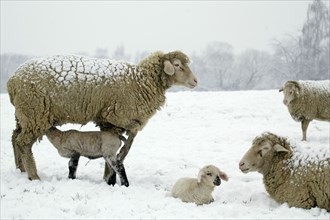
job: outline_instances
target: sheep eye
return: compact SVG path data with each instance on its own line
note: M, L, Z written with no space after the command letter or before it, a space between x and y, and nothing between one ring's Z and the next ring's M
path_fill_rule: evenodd
M260 155L261 158L262 156L262 151L260 150L256 153Z
M212 173L207 173L208 176L212 176Z
M178 64L177 64L173 64L177 67L181 66Z

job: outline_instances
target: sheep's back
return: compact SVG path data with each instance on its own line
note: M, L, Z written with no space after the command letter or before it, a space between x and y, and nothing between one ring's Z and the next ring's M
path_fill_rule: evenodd
M329 210L330 200L330 186L329 182L330 174L330 162L329 151L324 150L323 154L317 155L308 155L306 151L305 154L295 147L293 148L294 154L285 160L276 161L272 161L271 169L264 177L264 182L267 192L277 201L281 203L287 202L290 206L306 208L309 208L317 206Z
M133 106L137 99L130 95L134 89L134 82L139 81L140 75L135 73L136 67L130 64L103 59L93 59L69 55L67 56L54 56L42 59L36 59L28 61L19 67L15 74L8 82L8 91L13 105L17 108L27 109L26 105L33 106L36 111L48 113L50 119L58 124L70 122L84 124L94 119L103 111L112 112L122 119L122 114L127 114L126 109L118 109L122 106ZM115 106L120 106L117 110Z

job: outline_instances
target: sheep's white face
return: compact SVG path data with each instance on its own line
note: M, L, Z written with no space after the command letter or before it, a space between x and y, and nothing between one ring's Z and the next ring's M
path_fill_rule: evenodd
M193 88L197 86L197 79L192 72L187 64L182 64L182 62L178 59L174 59L171 64L173 68L172 71L173 76L174 84L179 85L181 85L189 88ZM166 71L164 72L170 72L168 71L164 70ZM166 68L166 63L165 66Z
M212 165L209 165L204 167L199 171L198 178L198 182L203 182L213 187L214 186L219 186L221 183L221 179L227 181L228 181L228 177L227 174L219 170L220 169Z
M299 93L299 89L293 84L286 84L283 89L279 90L282 91L283 91L284 95L283 104L287 106L289 105L291 101L295 99Z
M264 158L265 158L267 154L269 154L272 147L269 141L264 141L260 143L252 146L245 154L239 163L239 169L244 173L252 172L256 171L260 171L265 162Z

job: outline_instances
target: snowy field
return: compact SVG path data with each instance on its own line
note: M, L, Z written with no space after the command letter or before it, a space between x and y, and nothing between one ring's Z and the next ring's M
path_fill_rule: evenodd
M285 219L330 219L330 214L323 209L315 208L308 210L297 208L289 208L287 204L278 204L268 196L263 186L261 173L243 174L238 168L239 161L250 145L253 138L265 131L270 131L280 135L286 136L312 153L317 154L317 150L312 149L329 148L330 138L330 127L328 122L311 121L307 134L308 142L301 142L302 134L299 123L292 120L287 109L282 103L283 94L276 90L266 91L207 92L189 92L167 93L167 104L152 118L143 131L138 134L125 161L126 170L130 183L130 187L109 186L102 180L104 163L103 159L90 160L81 157L76 180L68 180L68 159L60 157L55 149L46 138L32 147L41 181L29 181L25 173L21 173L15 169L11 138L11 134L14 127L14 109L10 102L7 94L1 94L1 219L141 219ZM213 191L214 202L208 205L199 206L189 203L184 203L167 195L176 180L182 177L196 177L200 168L209 164L216 165L230 176L229 182L224 182ZM92 123L81 128L81 130L97 130ZM66 125L61 129L80 128L76 125Z

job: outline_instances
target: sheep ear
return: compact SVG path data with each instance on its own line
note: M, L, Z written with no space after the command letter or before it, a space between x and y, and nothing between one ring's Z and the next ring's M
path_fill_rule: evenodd
M200 183L204 174L204 172L203 171L199 171L197 179L197 182Z
M225 173L221 171L220 172L220 178L223 180L228 181L229 179L228 175Z
M289 150L288 150L279 144L275 144L274 147L273 147L276 152L285 152L289 153Z
M300 84L296 81L288 81L288 83L292 84L294 87L295 92L298 96L299 95L301 88Z
M173 66L169 60L165 60L164 63L164 72L169 75L173 75L175 72L175 70Z
M298 85L296 85L294 89L295 91L295 93L298 97L300 93L300 86Z

